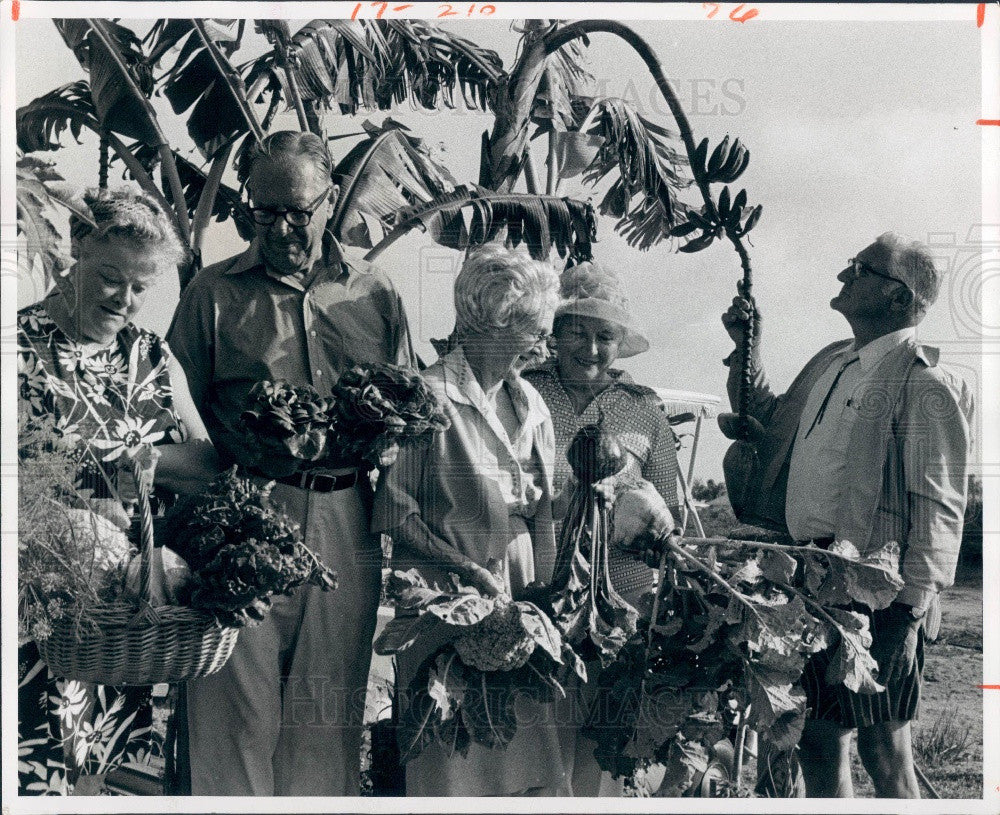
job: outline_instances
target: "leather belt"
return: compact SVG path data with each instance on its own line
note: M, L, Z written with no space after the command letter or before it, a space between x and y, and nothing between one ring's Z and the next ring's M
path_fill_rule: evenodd
M354 486L358 479L358 470L339 475L333 475L325 473L308 471L274 479L275 481L302 489L325 493L346 489Z

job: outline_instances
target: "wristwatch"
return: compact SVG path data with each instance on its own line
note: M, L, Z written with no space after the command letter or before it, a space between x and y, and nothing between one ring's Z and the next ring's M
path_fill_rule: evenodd
M914 620L921 620L926 615L926 609L918 609L911 605L900 602L893 602L891 605L900 611L906 613Z

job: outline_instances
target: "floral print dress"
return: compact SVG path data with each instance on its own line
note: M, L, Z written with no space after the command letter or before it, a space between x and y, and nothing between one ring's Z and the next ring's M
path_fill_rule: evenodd
M181 425L174 411L167 363L170 351L156 335L128 324L108 346L85 345L67 337L50 318L43 302L19 311L17 328L19 395L34 416L52 418L56 433L78 449L77 489L85 497L118 498L118 467L123 456L131 456L142 445L183 441ZM113 688L54 677L40 657L33 641L18 648L18 787L21 795L69 794L80 775L100 775L126 762L147 763L152 747L152 708L149 687Z

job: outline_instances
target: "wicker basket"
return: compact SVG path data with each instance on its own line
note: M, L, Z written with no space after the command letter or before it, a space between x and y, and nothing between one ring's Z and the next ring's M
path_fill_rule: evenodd
M49 638L37 643L41 655L55 676L108 685L146 685L181 682L214 673L222 668L236 644L238 629L220 626L213 616L189 608L177 606L149 607L153 550L152 516L147 489L140 485L138 489L140 513L141 561L138 606L125 603L106 604L89 609L97 629L78 626L67 620L57 621Z

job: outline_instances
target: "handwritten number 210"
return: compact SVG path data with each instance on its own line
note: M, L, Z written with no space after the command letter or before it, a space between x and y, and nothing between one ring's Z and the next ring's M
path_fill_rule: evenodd
M453 10L454 6L448 3L438 5L439 11L436 17L441 18L449 16L456 16L460 13ZM484 4L479 7L479 15L491 15L496 12L496 7L491 4ZM472 16L476 8L476 4L472 4L468 8L466 16Z
M728 15L729 19L739 23L743 23L759 15L759 11L755 8L750 8L744 13L740 15L741 10L745 9L745 4L741 3L732 9ZM721 3L711 2L702 2L703 9L712 8L706 16L711 19L717 14L721 6Z

